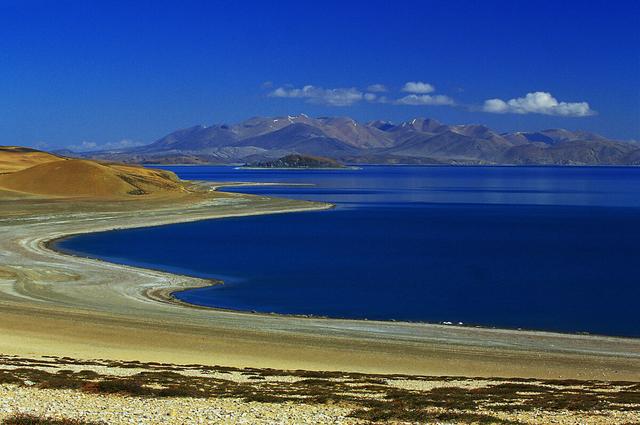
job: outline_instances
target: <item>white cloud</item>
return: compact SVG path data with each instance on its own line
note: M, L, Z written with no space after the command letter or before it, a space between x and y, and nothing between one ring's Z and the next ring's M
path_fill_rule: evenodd
M383 94L388 90L383 84L374 84L369 86L365 92L354 87L348 88L327 88L311 85L306 85L300 88L287 85L278 87L271 91L268 96L272 97L302 99L309 103L322 104L332 106L350 106L362 102L405 105L455 105L454 100L446 95L425 94L436 90L432 85L422 82L408 82L402 90L412 92L399 99L389 99Z
M527 94L523 97L512 99L505 101L497 98L485 100L483 107L483 111L493 113L505 113L526 114L533 113L549 115L581 117L593 115L597 112L592 110L587 102L560 102L548 92L535 92Z
M416 82L408 82L403 86L402 90L403 92L421 94L426 94L431 93L435 91L435 87L428 83L418 81Z
M307 102L324 104L332 106L349 106L364 99L364 94L355 88L344 88L326 89L311 85L307 85L301 88L296 88L280 87L271 92L269 96L273 97L288 98L298 98L307 99Z
M500 99L495 98L491 99L485 100L482 110L486 112L497 113L504 113L508 112L509 107L506 102Z
M73 151L80 152L84 152L102 150L111 150L124 149L142 145L145 143L133 141L128 139L123 139L116 142L111 142L100 144L90 141L83 141L79 144L66 146L67 148Z
M443 95L430 95L426 94L422 95L411 94L406 96L395 101L396 104L403 105L412 105L416 106L421 105L448 105L450 106L455 105L455 101L451 98L447 96Z
M367 87L367 91L374 93L383 93L388 91L387 87L385 85L381 84L372 84Z

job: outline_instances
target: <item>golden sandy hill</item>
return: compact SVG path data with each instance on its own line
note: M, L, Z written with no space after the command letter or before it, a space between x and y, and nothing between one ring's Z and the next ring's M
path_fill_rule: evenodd
M22 170L36 165L53 161L58 161L64 158L49 153L34 149L15 146L0 146L0 174L10 173Z
M108 198L146 198L156 195L169 195L187 192L185 185L172 173L167 171L148 169L142 167L75 159L59 159L43 163L8 174L0 175L0 189L29 194L63 197Z

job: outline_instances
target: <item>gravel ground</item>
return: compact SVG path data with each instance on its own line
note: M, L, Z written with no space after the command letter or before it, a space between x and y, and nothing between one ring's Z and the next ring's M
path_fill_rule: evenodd
M345 406L247 402L236 399L205 399L183 398L152 399L111 395L93 395L71 390L54 390L18 387L13 385L1 385L0 390L0 421L18 413L24 413L55 418L67 418L97 421L115 425L128 424L152 425L157 424L357 424L370 422L348 417L351 409ZM528 424L591 424L595 425L640 424L640 412L634 412L547 412L541 411L510 414L496 414L500 419ZM483 413L495 414L490 410L477 411ZM428 422L429 423L467 423L463 422Z
M235 399L202 399L186 398L152 399L120 396L116 395L92 395L70 390L50 390L2 385L0 389L0 418L4 419L16 413L27 413L46 417L79 419L103 422L116 425L127 424L209 424L213 423L254 424L299 424L303 423L316 424L347 424L360 423L354 419L345 417L351 409L331 406L296 405L292 403L278 404L247 402Z
M82 360L52 357L28 358L0 355L0 418L0 423L18 413L60 419L64 418L111 424L346 424L373 423L459 423L514 424L594 424L619 425L640 424L640 386L632 382L523 380L393 375L379 375L330 372L289 371L267 369L240 369L194 365L179 365L101 360ZM140 396L118 393L105 394L88 391L86 386L74 389L46 388L56 379L67 379L81 373L88 383L111 379L139 379L147 374L165 374L168 381L144 385L150 388L160 388L176 383L175 376L183 377L186 381L206 385L207 380L240 384L244 390L249 389L248 397L239 398L223 393L202 397L188 397ZM459 390L463 393L488 390L506 385L518 386L514 392L505 394L505 399L493 398L488 403L482 402L470 409L464 397L446 407L413 405L407 400L406 412L393 410L390 417L359 418L357 412L371 405L357 400L384 400L396 391L403 391L407 398L417 395L427 396L435 391ZM606 397L612 394L624 394L626 402L617 401L607 404L608 409L576 407L550 409L538 408L520 410L499 408L498 404L511 403L518 404L544 393L544 389L563 391L589 399L590 395ZM306 398L316 390L332 384L342 385L332 398L322 401ZM288 396L275 402L250 400L257 395L271 397ZM399 420L404 413L411 413L412 405L418 415L407 421ZM421 419L420 415L447 418L443 420ZM298 397L305 402L292 401L291 397ZM403 403L402 394L396 402ZM10 381L19 376L19 382Z

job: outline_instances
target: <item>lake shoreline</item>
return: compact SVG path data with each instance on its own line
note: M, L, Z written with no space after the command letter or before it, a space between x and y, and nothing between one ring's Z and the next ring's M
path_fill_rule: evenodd
M348 370L386 373L447 374L474 376L529 376L588 378L596 376L640 380L635 372L640 364L640 340L493 329L461 328L439 325L290 317L221 311L158 301L167 293L149 294L158 288L178 290L206 284L204 280L66 255L47 249L46 242L64 236L116 228L149 226L220 217L293 211L330 208L330 205L218 192L215 198L189 202L168 209L164 206L137 212L112 210L80 213L70 220L68 214L54 214L46 206L36 215L30 214L0 228L7 259L0 267L0 292L2 341L0 351L8 354L71 355L84 358L105 358L296 369L325 370Z
M178 289L166 288L161 288L149 290L147 295L152 299L161 302L178 304L186 307L235 313L250 314L256 316L263 316L291 318L312 318L326 320L342 320L395 323L408 323L422 325L436 325L469 329L488 329L518 332L537 332L566 335L605 337L628 339L634 340L639 337L626 335L585 331L569 331L521 326L506 326L469 322L414 320L369 318L365 317L358 318L323 314L301 313L289 313L217 306L188 301L180 298L179 294L202 288L216 286L224 284L224 279L200 275L196 272L183 272L164 268L161 263L156 264L129 262L122 260L102 258L98 255L93 255L70 249L61 248L58 244L65 240L79 236L83 234L74 234L64 236L44 242L45 248L70 256L155 271L161 273L168 273L188 279L195 279L198 283L191 287ZM293 184L245 183L216 184L214 188L221 189L235 187L268 186L314 186L291 183ZM124 229L109 229L98 232L101 233L111 232ZM311 209L303 212L320 211L324 209ZM179 223L168 223L160 226L166 226ZM144 227L161 227L152 224ZM615 207L619 208L633 208L631 207Z
M636 249L629 245L629 237L616 229L639 229L637 200L626 206L624 194L635 193L622 186L617 193L599 181L615 182L616 172L595 173L589 191L573 182L583 180L585 171L567 174L561 171L537 172L478 171L470 173L460 170L432 172L418 169L367 169L346 174L278 171L245 173L207 167L183 173L181 177L206 179L254 179L262 184L246 188L229 187L222 190L261 195L336 202L336 211L325 214L301 214L206 222L83 237L60 246L102 259L207 278L227 279L227 287L175 293L184 302L226 310L345 319L450 324L462 322L467 326L629 337L640 337L629 315L633 309L627 301L636 297L630 269ZM167 256L155 248L174 238L182 240L176 254ZM605 298L591 295L602 292L608 275L613 289ZM516 309L525 294L532 307ZM266 183L271 177L280 182L277 188ZM523 273L532 263L541 265L534 271ZM576 292L571 289L580 281L584 290ZM412 294L404 302L396 293ZM555 240L558 252L546 245ZM216 239L221 242L200 250ZM314 188L296 187L305 182ZM600 310L599 317L587 312ZM598 227L611 229L603 234ZM328 294L342 293L337 299ZM531 256L520 255L530 249ZM295 257L295 263L285 260Z
M177 297L178 294L201 288L223 285L225 280L208 277L201 277L196 274L182 273L164 270L160 267L155 267L147 265L130 265L124 262L112 261L56 247L56 243L79 236L79 234L63 236L43 243L46 249L65 255L125 266L132 267L180 276L189 279L195 279L203 282L194 286L180 289L164 288L155 288L148 291L147 296L151 299L161 302L178 304L189 308L245 314L250 314L254 316L277 317L302 319L307 318L364 322L402 323L424 325L446 326L453 328L499 330L511 332L522 332L543 333L573 336L599 337L638 340L639 338L633 336L617 335L587 332L567 332L549 329L497 326L469 323L440 322L413 320L379 319L357 318L310 314L305 314L270 312L264 312L252 310L228 308L189 302ZM119 229L110 229L103 232L117 231ZM178 223L166 223L165 226Z

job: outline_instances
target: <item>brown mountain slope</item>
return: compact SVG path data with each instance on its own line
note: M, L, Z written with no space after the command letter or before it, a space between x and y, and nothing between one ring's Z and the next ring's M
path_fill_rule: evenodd
M161 170L153 170L135 166L102 163L86 160L58 160L41 164L12 173L0 176L0 189L30 194L66 197L113 198L144 197L175 194L187 191L186 187L173 173Z
M516 146L506 151L503 156L503 162L515 164L545 164L578 165L588 164L607 165L616 165L620 164L629 165L634 165L633 154L634 146L631 144L605 140L604 141L592 140L587 142L579 140L557 142L551 145L542 143L528 144Z
M498 133L481 124L448 125L426 118L417 118L397 124L384 121L361 123L347 117L323 117L313 118L302 114L297 116L275 117L255 117L237 124L228 125L198 126L176 131L149 145L120 150L88 152L76 156L87 158L132 163L248 163L270 161L291 154L327 157L345 163L411 164L422 163L467 164L498 164L519 165L523 164L566 165L629 165L638 164L637 144L609 139L589 132L552 129L533 132Z
M45 152L28 148L13 146L0 146L0 174L10 173L18 171L40 164L53 161L58 161L62 159L61 157Z

